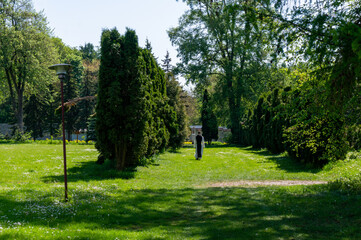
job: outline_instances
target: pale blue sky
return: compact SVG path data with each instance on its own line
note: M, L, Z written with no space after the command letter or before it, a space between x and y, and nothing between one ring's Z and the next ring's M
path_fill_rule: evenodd
M43 10L47 18L49 25L54 31L54 35L62 39L64 43L72 47L77 47L89 42L99 47L102 29L116 27L122 35L127 27L135 30L139 38L139 44L144 47L146 38L148 38L152 45L154 54L159 60L163 59L168 49L174 65L177 61L175 47L172 46L166 31L170 28L177 26L179 17L185 12L187 8L186 4L181 1L171 0L33 0L34 7L38 11Z

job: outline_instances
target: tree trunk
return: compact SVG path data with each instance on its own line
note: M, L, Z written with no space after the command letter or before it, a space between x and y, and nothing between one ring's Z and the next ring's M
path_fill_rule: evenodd
M226 70L226 78L228 93L228 102L230 113L231 126L232 138L232 142L237 143L239 143L240 137L240 110L238 104L236 104L236 99L237 93L236 95L234 91L233 76L233 71L231 66L228 66Z
M72 131L68 130L67 133L68 137L67 135L68 142L69 141L73 140L71 138Z
M118 171L122 171L126 168L125 167L126 149L126 144L118 143L116 144L115 145L115 152L116 168Z
M17 124L19 130L22 134L24 132L23 113L23 101L24 87L24 83L23 85L21 80L17 81L18 79L13 70L13 68L5 68L5 72L8 85L10 93L10 97L12 105L13 111L15 112ZM16 93L16 98L14 93Z
M17 124L20 132L23 133L24 131L23 114L23 92L24 91L20 90L18 92L18 102L16 114Z

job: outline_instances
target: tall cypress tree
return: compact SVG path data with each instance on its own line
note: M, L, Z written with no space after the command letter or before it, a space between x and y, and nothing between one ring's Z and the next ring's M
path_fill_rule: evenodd
M97 138L96 147L104 158L113 159L115 146L114 142L109 141L108 139L111 129L115 127L116 119L113 115L112 110L113 105L112 105L107 101L110 97L110 90L113 81L117 81L120 69L120 35L116 29L111 30L104 30L102 34L101 43L101 63L99 71L98 99L96 109L96 132Z
M203 97L202 108L201 112L202 130L205 141L209 141L207 142L211 145L212 139L218 139L218 128L217 119L215 115L209 102L209 95L207 89L205 89Z
M168 122L175 123L168 127L170 132L170 137L169 141L168 146L174 150L183 146L184 141L187 136L187 123L185 106L183 101L181 101L181 97L182 89L179 83L176 79L172 71L171 59L168 50L165 57L162 61L162 67L165 74L166 84L167 90L168 104L175 110L175 115L169 115L170 119L169 118Z
M167 85L167 95L169 99L168 104L173 107L176 114L176 127L175 132L170 134L169 146L174 150L182 146L187 135L187 131L186 112L185 107L181 99L181 94L182 90L178 82L175 78L173 74L169 72L170 73L166 73Z
M149 157L155 154L160 150L165 149L168 143L169 137L169 131L165 120L168 112L166 98L166 88L165 83L164 74L158 65L148 46L147 48L141 51L141 58L144 64L144 68L142 68L142 74L146 80L145 84L146 88L146 95L148 100L148 116L147 129L148 147L146 156Z
M34 95L31 95L31 96L24 109L25 116L24 120L26 128L26 131L31 132L31 135L34 141L39 137L43 137L44 124L45 120L44 118L45 112L44 103Z
M55 89L59 89L54 87L57 83L51 83L53 84L49 84L48 88L49 90L46 94L45 99L46 99L44 103L45 104L44 123L45 123L44 130L48 132L53 137L54 135L58 134L59 126L61 123L61 114L56 114L56 110L61 104L60 93Z
M101 63L99 73L99 79L98 100L96 108L96 125L97 141L96 146L103 157L114 161L114 166L119 170L123 170L127 167L141 164L145 158L150 157L166 147L168 143L171 130L176 125L174 120L175 113L173 109L168 103L166 93L166 82L164 77L164 73L158 65L154 57L149 49L141 49L138 45L138 38L133 30L127 29L125 35L121 37L116 29L103 31L101 45Z
M122 39L121 50L121 69L119 79L120 86L116 82L113 89L119 88L120 92L120 95L114 97L115 104L120 103L120 108L116 108L116 114L120 120L121 134L116 136L116 155L117 163L116 168L121 171L124 167L137 164L143 159L147 151L149 139L146 133L147 127L151 117L151 113L149 110L149 98L146 97L146 85L147 78L141 70L144 69L145 65L144 61L141 57L141 50L138 45L138 40L137 36L133 30L128 29ZM115 91L112 95L116 95Z
M97 147L104 157L114 160L116 169L123 170L128 166L135 164L140 161L145 154L148 146L148 139L145 134L146 124L148 120L151 116L147 108L149 104L146 104L145 89L144 85L146 78L140 74L139 69L144 68L144 61L139 59L140 53L137 36L134 31L128 29L124 36L120 36L117 29L103 31L101 45L101 63L99 73L99 80L98 101L96 109L97 119L96 123L97 141Z

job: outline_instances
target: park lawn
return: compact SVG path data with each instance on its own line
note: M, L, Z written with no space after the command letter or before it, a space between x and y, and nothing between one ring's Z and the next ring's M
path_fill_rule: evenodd
M67 145L69 193L70 200L67 204L63 200L64 195L62 145L20 144L0 144L0 239L246 239L361 239L361 196L356 194L348 195L342 192L330 190L329 185L299 186L265 186L209 187L215 183L224 183L242 180L331 180L338 176L340 171L313 169L296 163L284 155L271 155L264 151L256 151L249 148L223 147L206 148L204 157L200 162L194 159L194 148L184 148L176 153L167 152L159 156L152 165L123 173L111 170L108 162L101 166L94 164L98 154L93 145Z

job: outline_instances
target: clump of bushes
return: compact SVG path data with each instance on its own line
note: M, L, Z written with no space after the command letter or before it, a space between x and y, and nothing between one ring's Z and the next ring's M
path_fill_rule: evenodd
M347 152L347 146L342 129L343 129L343 121L331 119L327 117L315 117L307 121L299 122L289 128L285 129L284 134L286 148L290 156L304 162L310 163L314 165L324 165L330 161L333 161L344 158Z
M245 145L251 145L255 148L266 148L273 153L279 153L287 151L289 155L300 162L307 163L317 166L322 166L329 162L344 158L348 149L346 138L346 126L342 117L339 113L330 111L325 105L326 100L322 94L323 87L314 87L311 82L307 82L294 89L289 87L282 89L276 89L260 97L254 108L250 110L241 123L242 129L242 143ZM354 144L359 144L355 139Z
M361 124L352 124L354 125L347 126L346 129L346 133L347 141L351 149L357 150L361 149Z

